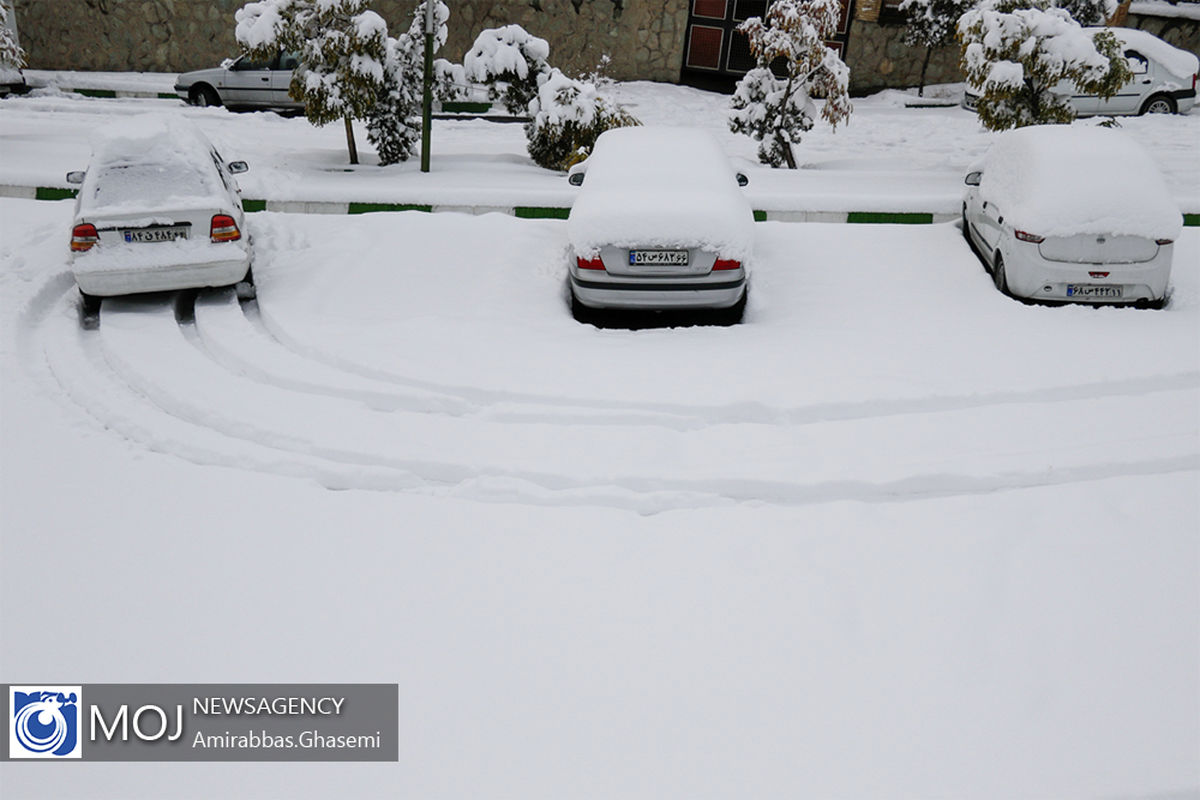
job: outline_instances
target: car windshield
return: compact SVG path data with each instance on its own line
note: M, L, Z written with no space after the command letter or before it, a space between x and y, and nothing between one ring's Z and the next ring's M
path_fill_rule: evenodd
M114 164L102 168L96 179L93 199L102 204L111 205L138 201L151 203L156 199L180 196L205 196L213 193L214 183L211 176L202 173L193 166L185 163L141 163L137 164Z

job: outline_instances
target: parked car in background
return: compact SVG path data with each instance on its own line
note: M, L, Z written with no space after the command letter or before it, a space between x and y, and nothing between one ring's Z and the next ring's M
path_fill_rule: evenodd
M176 79L175 90L179 97L192 105L203 106L225 106L231 109L260 109L303 110L304 104L291 98L288 94L294 69L299 65L296 56L286 52L281 52L268 61L253 61L246 55L224 62L219 67L183 73Z
M1095 303L1131 303L1160 307L1166 302L1175 241L1182 228L1182 217L1155 163L1131 137L1107 128L1051 125L1026 127L1000 134L980 163L966 175L967 188L962 205L963 233L979 253L999 290L1017 297L1043 301Z
M1137 115L1149 113L1188 113L1195 103L1197 83L1200 78L1200 61L1195 54L1175 47L1145 31L1121 27L1101 28L1088 28L1088 32L1111 31L1121 42L1133 76L1113 97L1102 99L1094 95L1078 94L1075 86L1069 81L1060 82L1052 89L1055 94L1067 97L1078 116L1109 115ZM968 85L961 105L970 110L976 110L979 94Z
M735 173L721 148L707 132L682 128L631 127L608 130L599 136L589 158L571 169L568 181L582 188L571 210L567 226L571 249L569 277L573 313L584 319L592 309L708 309L722 311L729 322L740 320L745 305L748 277L747 261L752 257L754 229L753 213L739 187L746 179Z
M80 185L76 201L70 241L73 273L87 307L97 307L100 297L167 290L244 284L238 288L247 293L251 281L251 245L244 231L243 211L235 175L248 170L244 161L227 162L192 123L176 115L154 114L133 117L101 128L93 135L91 160L86 171L69 173L66 180Z

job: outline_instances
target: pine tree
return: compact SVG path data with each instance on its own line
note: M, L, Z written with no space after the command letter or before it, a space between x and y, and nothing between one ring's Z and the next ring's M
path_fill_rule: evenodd
M1117 0L1058 0L1057 6L1065 10L1079 23L1084 26L1101 26L1116 12L1118 5Z
M528 113L530 103L538 94L539 84L551 71L548 63L549 45L545 40L531 35L519 25L513 24L499 28L489 29L480 32L471 48L464 56L463 66L466 79L489 86L489 99L501 100L508 111L515 115Z
M834 126L848 119L852 109L848 96L849 68L823 41L834 37L840 12L840 0L776 0L767 10L766 21L756 16L747 20L737 29L748 36L750 49L757 61L757 67L748 72L738 83L731 103L730 128L734 133L745 133L760 142L758 153L761 162L775 166L796 167L792 145L800 142L802 132L812 129L817 114L812 96L827 98L820 115ZM772 71L772 65L781 65L782 78Z
M1066 98L1051 91L1061 81L1069 81L1078 92L1109 98L1132 77L1118 41L1110 31L1087 32L1064 9L1052 7L1048 0L983 0L980 6L966 13L959 22L959 36L962 46L962 64L969 85L982 93L977 107L981 123L992 131L1037 124L1069 123L1076 115Z
M7 25L8 10L4 4L0 2L0 68L9 69L21 69L25 63L25 54L23 50L17 43L16 37Z
M907 13L907 22L902 41L907 46L924 48L925 52L922 63L918 91L918 96L923 96L928 64L934 49L954 43L959 19L977 0L902 0L899 9Z
M535 163L548 169L565 170L588 156L600 134L611 128L641 125L639 121L621 107L599 95L594 85L568 77L557 69L552 69L543 79L538 94L529 107L533 117L526 127L529 154Z
M385 67L388 49L387 25L380 16L366 8L367 0L260 0L247 4L236 12L236 37L254 58L272 59L280 50L295 52L300 65L294 71L289 94L295 99L303 101L308 120L318 127L341 118L345 124L350 163L358 163L351 119L366 117L385 87Z

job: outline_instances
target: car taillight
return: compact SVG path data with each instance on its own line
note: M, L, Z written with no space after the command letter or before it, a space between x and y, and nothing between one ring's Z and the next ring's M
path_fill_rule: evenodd
M601 258L585 259L581 257L577 257L577 265L579 269L600 270L604 270L605 268Z
M1034 234L1019 230L1015 230L1014 234L1017 239L1022 241L1034 243L1040 243L1044 241L1044 237Z
M240 239L241 235L235 220L231 216L219 214L212 217L210 235L211 241L215 242L234 241Z
M1157 245L1162 246L1173 244L1173 240L1169 239L1156 239L1155 241Z
M72 237L70 245L71 250L75 252L79 252L88 250L98 243L99 239L97 230L93 224L88 223L77 225L73 228Z
M741 262L736 260L728 259L716 259L712 268L714 271L719 270L733 270L741 268Z

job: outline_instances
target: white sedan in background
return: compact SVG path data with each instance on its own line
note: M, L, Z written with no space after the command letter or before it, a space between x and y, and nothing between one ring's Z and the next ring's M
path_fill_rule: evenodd
M568 267L573 311L577 319L586 319L594 309L666 310L671 309L704 309L718 312L728 322L740 321L745 306L748 278L748 261L753 256L754 214L739 187L746 179L735 173L720 147L707 132L686 128L631 127L608 130L599 136L588 159L572 168L568 180L582 189L570 212L567 227L572 252Z
M298 65L298 59L291 53L281 52L267 61L254 61L246 55L227 60L217 67L184 73L178 76L174 88L179 97L193 106L225 106L231 109L275 109L296 111L303 110L304 104L291 98L289 93L294 71Z
M1053 125L1028 127L1001 134L980 163L966 177L967 190L962 203L963 233L981 256L998 290L1029 300L1091 303L1130 303L1160 307L1166 302L1175 241L1182 229L1182 217L1156 165L1137 143L1121 132L1105 128Z
M68 182L81 184L76 201L70 244L73 272L87 308L95 309L100 297L200 287L238 285L243 295L251 290L251 247L244 232L244 216L235 174L247 171L245 162L225 162L210 142L189 121L177 116L152 114L134 117L101 128L93 135L91 160L86 172L68 173Z

